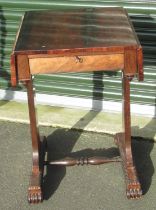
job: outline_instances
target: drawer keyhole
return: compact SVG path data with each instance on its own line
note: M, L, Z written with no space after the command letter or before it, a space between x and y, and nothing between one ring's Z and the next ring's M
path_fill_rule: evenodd
M83 58L82 58L78 56L76 56L76 62L82 63L83 62Z

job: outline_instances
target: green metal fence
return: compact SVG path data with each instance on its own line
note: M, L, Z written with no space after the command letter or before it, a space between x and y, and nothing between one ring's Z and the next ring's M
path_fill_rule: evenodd
M33 10L60 9L87 7L121 6L127 9L139 38L140 41L143 47L144 55L144 60L145 82L138 83L136 79L133 80L131 87L131 98L132 102L137 103L155 105L156 85L156 1L141 0L136 2L131 0L119 0L115 1L111 0L94 0L90 1L80 0L44 0L30 0L6 0L4 1L0 0L0 89L11 89L10 84L10 55L17 30L18 29L21 17L25 11ZM90 73L78 73L46 75L39 75L35 77L35 84L37 92L43 93L75 97L92 98L101 100L102 99L117 101L121 100L121 72L114 74L105 72L105 73L92 72ZM19 88L19 91L24 89Z

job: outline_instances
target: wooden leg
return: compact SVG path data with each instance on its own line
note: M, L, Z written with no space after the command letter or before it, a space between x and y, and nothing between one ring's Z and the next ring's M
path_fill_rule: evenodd
M123 169L125 176L126 190L127 198L132 199L136 199L141 197L142 193L141 187L138 178L133 160L131 144L131 131L130 112L130 82L132 78L129 77L125 75L123 75L123 123L124 133L122 133L116 134L115 139L116 142L119 148L120 153L122 160L123 165Z
M42 201L43 200L42 187L42 179L44 167L44 163L45 145L45 138L40 138L39 135L36 118L35 108L34 99L33 87L32 80L28 81L26 83L28 98L29 115L30 119L30 126L32 142L32 157L32 173L30 177L30 185L28 189L28 199L29 203L38 203Z

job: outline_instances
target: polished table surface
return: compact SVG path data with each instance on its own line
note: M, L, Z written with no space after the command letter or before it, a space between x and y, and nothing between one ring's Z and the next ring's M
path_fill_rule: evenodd
M133 157L131 146L130 100L130 83L134 76L137 76L139 80L143 80L143 62L142 49L132 24L125 9L116 7L117 8L99 8L53 11L34 11L26 12L21 23L19 30L11 56L11 75L12 85L16 86L17 82L23 82L27 89L32 145L33 154L32 163L32 173L30 179L30 185L28 189L28 201L31 203L37 203L43 201L43 182L44 168L47 164L68 166L89 164L94 165L112 162L118 162L118 159L102 157L80 158L66 158L59 160L45 160L47 148L46 138L40 138L37 125L35 108L32 75L43 73L75 72L98 71L115 71L122 70L123 111L123 132L115 134L115 142L119 148L121 160L125 177L126 191L127 198L133 199L140 198L142 194L141 186L138 177Z
M25 73L25 68L19 68L20 63L23 63L23 58L20 58L19 55L27 55L37 57L37 55L41 55L40 57L56 55L62 56L73 55L77 56L84 55L107 55L100 58L92 57L83 57L82 59L78 57L74 60L68 57L66 60L53 60L48 59L44 61L40 59L40 68L38 67L38 71L35 70L36 62L39 63L39 62L31 59L30 65L33 69L30 74L45 73L74 72L104 70L113 70L124 69L125 73L130 76L135 74L139 80L143 79L142 49L137 37L137 36L125 9L118 7L112 8L97 8L72 10L50 11L34 11L26 12L21 23L21 26L17 35L15 45L12 54L12 66L11 64L12 72L12 85L16 86L17 80L22 81L31 76ZM53 63L57 67L51 70L51 66L45 66L46 62ZM60 63L60 66L56 65L56 63ZM83 64L79 65L82 60ZM104 63L108 60L107 64ZM125 62L126 59L129 62ZM73 66L70 68L67 66Z
M140 45L127 15L126 11L122 8L107 8L107 10L104 8L97 8L93 9L68 10L64 11L39 11L26 12L23 19L22 26L20 30L20 34L18 38L18 42L16 43L15 52L21 52L28 53L33 52L38 53L38 51L50 51L50 53L58 51L72 51L76 49L81 51L82 49L85 50L89 48L93 50L100 51L107 47L111 47L117 49L122 49L127 46L133 46Z

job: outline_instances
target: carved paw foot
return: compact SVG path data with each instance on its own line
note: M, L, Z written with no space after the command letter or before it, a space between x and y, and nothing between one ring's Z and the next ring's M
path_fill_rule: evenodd
M28 202L31 204L36 204L42 202L43 198L42 191L41 192L41 187L37 186L30 186L28 190Z
M140 184L138 181L132 181L128 184L126 192L128 200L129 199L137 199L141 198L142 194L142 192Z

